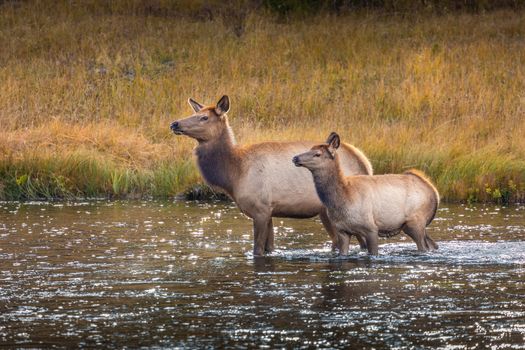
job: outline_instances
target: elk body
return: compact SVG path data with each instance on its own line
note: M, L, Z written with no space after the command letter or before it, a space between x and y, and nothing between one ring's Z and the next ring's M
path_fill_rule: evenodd
M234 200L242 212L253 220L254 236L254 255L261 255L274 249L274 239L272 217L309 218L319 215L324 226L332 238L333 246L341 246L321 202L318 197L309 172L305 169L294 167L290 160L293 155L314 145L314 142L268 142L245 146L236 145L226 114L229 109L229 99L224 95L215 106L206 107L189 98L190 104L195 112L192 116L172 123L171 128L175 134L188 136L199 141L195 151L198 166L203 177L208 184L224 191ZM372 174L371 164L361 151L349 144L342 144L339 152L340 170L343 174ZM364 241L360 241L361 246L365 246Z
M340 141L338 134L332 133L329 137L326 144L316 145L309 151L296 156L292 159L296 166L305 167L311 171L316 190L320 199L326 208L328 216L334 227L339 238L339 253L345 256L348 252L348 241L350 236L354 235L365 241L369 254L378 255L378 236L385 236L389 237L397 234L402 230L415 241L419 251L425 251L437 249L437 245L426 232L426 228L432 221L436 213L439 202L439 195L435 187L421 171L411 170L402 174L393 174L366 176L345 176L341 168L341 162L339 152Z

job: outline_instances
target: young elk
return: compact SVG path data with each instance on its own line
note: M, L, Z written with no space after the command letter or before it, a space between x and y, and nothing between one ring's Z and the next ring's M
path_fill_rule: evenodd
M435 250L439 246L426 234L426 228L432 221L436 213L439 202L439 195L436 189L421 171L413 170L408 171L403 174L394 174L367 176L352 176L346 177L342 170L338 149L340 145L340 139L336 133L332 133L325 144L313 146L310 151L293 157L293 163L299 167L305 167L311 171L319 198L327 209L328 216L338 234L340 244L339 249L341 255L346 255L348 251L348 241L350 235L355 235L366 242L368 253L378 255L378 236L384 236L389 237L397 234L402 230L416 242L419 251Z
M268 142L245 146L237 146L226 115L230 105L228 96L223 96L216 105L206 107L189 98L189 103L196 113L186 118L171 123L171 128L176 135L185 135L198 140L198 145L195 151L199 169L207 183L226 192L236 203L242 212L253 220L254 234L254 255L259 256L274 249L274 239L272 217L308 218L319 215L324 226L332 238L333 246L341 246L324 209L315 191L310 175L307 170L294 167L290 162L291 157L306 148L313 146L314 142ZM354 174L372 174L372 168L367 158L356 147L342 143L340 153L340 171L347 175ZM365 241L360 241L361 246L365 247Z

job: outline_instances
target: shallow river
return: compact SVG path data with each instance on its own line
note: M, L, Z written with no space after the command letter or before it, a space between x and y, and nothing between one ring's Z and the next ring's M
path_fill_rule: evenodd
M0 347L56 347L254 348L370 348L525 349L525 207L477 207L449 206L441 209L428 231L441 247L437 252L420 254L411 240L402 234L394 238L380 240L380 256L372 258L354 248L349 257L342 259L331 255L327 236L318 220L288 220L274 219L277 251L268 257L254 259L251 253L252 245L251 222L232 205L222 203L148 202L99 202L53 203L0 203Z

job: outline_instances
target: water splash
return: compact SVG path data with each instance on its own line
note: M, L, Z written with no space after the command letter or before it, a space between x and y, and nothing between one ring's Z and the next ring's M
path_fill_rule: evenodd
M449 241L447 242L439 242L439 249L431 252L418 252L414 243L388 243L379 245L379 256L371 256L365 251L360 250L358 246L352 248L347 256L339 256L327 248L323 249L301 249L277 250L268 256L293 261L304 260L314 262L349 261L362 260L368 260L376 262L407 263L428 263L481 265L507 264L525 265L525 242L520 241L502 242L458 241ZM253 259L253 253L246 253L247 259Z

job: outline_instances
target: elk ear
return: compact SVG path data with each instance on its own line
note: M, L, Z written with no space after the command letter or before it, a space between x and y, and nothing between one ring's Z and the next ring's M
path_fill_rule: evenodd
M339 148L340 144L340 138L338 134L334 132L332 132L329 136L327 140L328 148L328 150L332 156L333 157L335 157L335 153L338 148Z
M202 105L191 98L190 99L189 97L188 102L191 106L195 112L199 112L203 107L203 105Z
M218 102L215 109L215 112L220 116L228 112L230 107L229 101L229 97L226 95L225 95L221 97L221 98Z
M338 137L338 134L335 132L331 132L326 141L326 144L330 144L333 141L334 137Z

